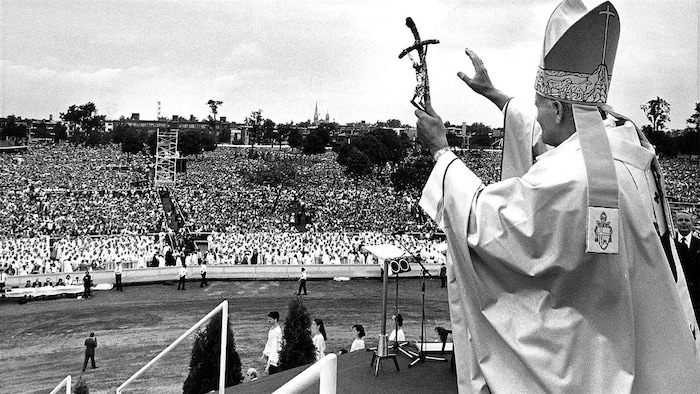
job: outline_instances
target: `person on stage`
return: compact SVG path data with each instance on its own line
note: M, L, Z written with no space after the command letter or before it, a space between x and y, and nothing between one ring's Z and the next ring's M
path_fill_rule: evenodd
M312 320L311 327L312 340L316 349L316 360L318 361L325 356L326 344L327 337L324 324L322 319L316 318Z
M266 344L261 357L266 363L265 371L270 375L280 371L279 362L279 352L281 351L283 339L282 332L279 322L280 314L276 311L271 311L267 317L267 321L270 327Z

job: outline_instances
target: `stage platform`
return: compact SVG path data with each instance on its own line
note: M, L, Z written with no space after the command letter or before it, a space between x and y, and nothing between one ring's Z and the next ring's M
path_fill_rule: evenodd
M410 358L401 353L390 349L390 353L396 353L400 371L396 370L394 363L390 360L383 360L378 376L374 376L374 369L370 364L373 351L360 351L344 354L338 356L338 368L337 393L356 393L360 394L379 393L458 393L455 371L451 369L450 362L452 356L448 354L445 362L439 361L429 361L421 362L409 368ZM256 381L243 383L226 389L225 394L247 393L252 394L263 393L268 394L279 388L309 366L304 366L261 378ZM318 393L320 387L316 384L303 393ZM428 355L438 355L432 352Z

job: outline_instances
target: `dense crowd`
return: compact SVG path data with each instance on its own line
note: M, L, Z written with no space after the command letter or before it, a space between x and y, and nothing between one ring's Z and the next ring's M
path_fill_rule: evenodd
M666 190L670 200L686 203L700 203L700 162L687 159L661 158L659 163L664 170L666 185Z
M121 153L115 145L101 148L82 147L69 144L36 144L24 152L0 155L0 210L0 236L15 237L31 237L47 235L51 237L135 233L141 234L160 231L163 221L163 214L158 194L148 186L149 159L142 155L128 155Z
M430 262L440 262L444 259L437 247L439 241L411 235L403 235L375 232L363 232L352 234L345 232L328 232L318 233L311 231L302 233L214 233L209 236L208 241L211 258L208 263L215 264L374 264L378 261L365 249L366 245L392 244L404 251L408 257L412 256Z
M287 207L293 204L303 205L312 215L310 226L317 231L389 231L412 224L413 220L410 214L410 207L406 205L406 196L396 194L386 179L372 177L356 179L345 176L341 167L330 152L310 159L284 151L271 151L253 158L249 157L247 149L230 148L217 150L188 164L188 172L180 176L173 194L195 230L206 232L212 231L223 232L272 231L288 228L290 222ZM266 168L279 161L286 161L297 168L296 178L292 184L279 188L255 183L248 174Z
M371 177L355 178L347 177L331 152L309 157L284 149L256 148L258 153L251 156L248 148L221 148L189 160L187 173L178 173L176 184L170 190L170 196L190 231L212 233L209 240L210 258L217 264L250 263L252 258L257 264L315 263L340 264L366 262L366 253L358 252L358 245L394 242L389 234L405 231L421 234L435 230L417 206L417 195L394 192L389 179L390 165ZM93 148L64 144L34 144L28 151L0 156L0 269L11 268L13 274L54 272L75 270L88 265L97 268L109 267L118 259L132 267L143 267L151 261L164 260L163 237L167 222L158 191L149 183L150 159L142 154L126 155L115 145ZM700 203L700 164L686 159L661 158L669 200L684 203ZM499 151L457 152L487 185L498 180L501 156ZM279 163L295 168L295 176L280 187L255 181L255 173ZM405 239L413 252L431 255L431 246L414 244L410 237ZM49 237L55 240L53 248L49 247ZM300 212L304 218L300 234Z

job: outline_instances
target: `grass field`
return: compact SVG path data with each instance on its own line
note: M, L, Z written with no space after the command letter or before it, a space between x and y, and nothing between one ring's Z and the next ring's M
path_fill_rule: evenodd
M89 385L91 393L113 393L116 388L226 298L237 349L245 369L253 367L261 371L265 368L259 358L265 343L268 327L265 317L270 310L279 310L283 324L289 301L295 297L296 281L210 281L210 286L201 290L196 282L188 283L187 291L177 291L176 286L165 284L126 286L124 292L109 291L95 292L93 299L84 300L67 298L34 301L23 305L4 299L0 303L0 393L48 393L67 375L71 375L75 382L81 374L85 338L94 331L98 340L96 359L99 369L87 369L82 376ZM381 323L381 282L376 279L359 279L346 282L310 281L307 285L310 294L301 298L311 315L324 320L328 336L327 352L336 352L342 348L349 349L352 341L351 325L363 324L367 331L366 346L376 345ZM127 393L179 393L188 371L192 341L188 338L126 389ZM420 338L421 292L419 279L400 279L399 284L399 310L405 316L404 330L409 341ZM426 337L428 341L438 340L433 328L439 325L450 328L446 289L440 288L439 278L426 280ZM389 318L394 310L396 284L390 279L389 290Z

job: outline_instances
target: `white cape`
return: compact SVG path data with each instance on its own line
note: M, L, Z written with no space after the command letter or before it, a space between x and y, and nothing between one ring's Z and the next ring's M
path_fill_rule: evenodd
M644 207L645 185L638 184L652 164L654 154L641 146L610 137L620 191L620 242L618 255L585 254L585 236L587 181L578 137L575 133L570 139L540 157L521 177L512 177L486 187L453 153L444 154L437 163L424 190L420 205L447 233L449 298L460 392L574 392L578 393L669 392L696 392L700 384L700 363L690 326L697 324L687 316L658 235ZM506 116L506 134L526 139L528 151L534 141L532 132L538 127L533 117L523 116L511 102L509 110L518 121L509 123L510 113ZM504 152L504 168L508 166L508 152Z

